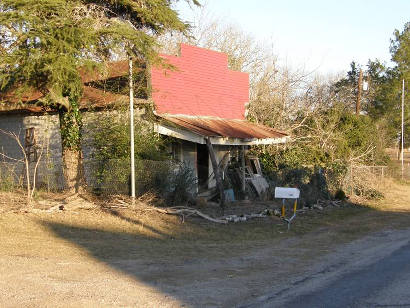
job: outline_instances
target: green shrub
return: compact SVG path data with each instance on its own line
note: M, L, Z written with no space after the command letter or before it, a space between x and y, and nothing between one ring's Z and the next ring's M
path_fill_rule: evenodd
M191 200L195 191L197 180L192 169L187 164L181 163L178 167L171 175L170 182L169 193L167 197L167 203L176 205L183 204Z
M373 165L386 164L388 160L387 156L384 152L384 144L375 132L380 130L380 123L376 123L368 116L354 114L343 106L337 104L305 119L303 124L293 131L291 136L294 141L288 144L257 147L253 148L253 152L259 157L264 173L275 185L292 186L298 187L304 190L303 194L312 195L307 199L327 198L334 194L340 189L345 189L349 169L352 163L359 165ZM358 187L349 190L372 198L376 193L362 193L369 190L370 186L366 188L364 182L352 183Z
M16 166L12 164L3 163L2 165L0 162L0 190L3 191L12 191L16 189L17 188L21 188L22 186L22 179L18 177L15 170Z
M335 196L334 196L336 200L342 200L342 201L347 199L347 197L345 193L342 189L340 189L336 191Z
M171 204L179 204L187 202L191 197L195 187L196 179L192 170L184 164L178 166L171 162L166 152L166 141L154 132L152 123L147 120L136 120L135 125L135 165L136 195L142 195L149 192ZM103 194L130 194L130 146L129 127L127 113L123 112L108 112L101 114L87 125L88 135L87 141L93 150L91 168L96 182L92 185L96 193Z
M115 193L129 193L130 183L130 133L129 118L127 112L119 111L109 111L107 112L101 112L96 116L90 119L86 125L87 135L85 142L88 147L92 149L91 163L88 164L91 166L93 176L96 180L91 184L96 192ZM163 161L166 159L165 144L158 134L154 132L152 123L148 121L136 119L134 127L135 133L134 143L136 167L136 181L139 185L138 190L141 191L151 190L155 182L159 183L163 177L161 174L156 180L152 175L158 173L166 167L161 167L160 170L149 168L152 172L148 175L144 170L144 161Z

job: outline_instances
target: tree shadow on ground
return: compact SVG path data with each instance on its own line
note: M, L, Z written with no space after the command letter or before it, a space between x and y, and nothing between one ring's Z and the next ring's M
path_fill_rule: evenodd
M200 294L204 290L194 288L194 284L199 282L202 278L206 279L213 274L209 272L209 263L207 269L202 269L201 265L207 261L202 254L206 248L196 250L196 242L177 239L163 231L150 226L144 226L153 235L135 233L107 231L97 228L86 228L59 222L42 221L42 225L46 227L59 237L75 245L97 261L104 264L128 277L132 277L137 282L141 282L145 285L158 291L165 297L171 297L184 305L195 306L204 299L214 307L220 305L216 302L212 302L213 294ZM121 217L124 221L139 225L140 221L126 217ZM215 267L221 268L225 261L216 261ZM167 301L162 304L167 306Z
M228 260L221 258L207 258L207 249L218 249L225 245L221 242L211 244L193 239L174 238L172 234L153 226L144 226L150 233L111 231L100 228L89 228L58 222L42 220L41 223L59 237L80 248L97 261L135 280L155 289L165 296L171 297L188 306L197 306L201 303L208 303L204 306L227 306L220 300L228 298L234 294L247 294L248 290L243 279L230 279L230 273L247 266L250 275L253 271L248 268L254 267L255 272L263 276L264 271L261 267L279 266L266 263L269 258L275 258L274 253L263 261L255 262L245 251ZM409 218L409 213L391 212L380 212L370 209L373 214L369 215L362 223L384 223L384 218L393 219L400 217L400 223ZM341 223L344 217L340 216L340 225L326 225L330 228L337 229L339 235L347 232L354 235L354 233L371 232L371 230L360 230L364 227L358 224L350 226ZM109 213L131 224L141 225L141 221L133 217L131 218L124 215L119 211ZM301 232L303 228L301 219L295 226L292 236L302 236ZM228 225L226 233L237 233L244 225ZM228 289L232 290L232 294L223 294ZM247 249L249 243L245 243L242 248ZM320 228L320 223L313 228ZM313 230L306 228L306 233ZM219 273L226 272L225 276ZM377 217L376 222L372 216ZM230 243L225 243L228 248ZM304 225L309 222L305 220Z
M124 215L119 211L112 209L107 209L106 211L110 214L121 219L122 220L129 223L140 226L152 232L152 233L162 237L167 238L170 236L156 228L153 227L148 224L144 224L143 221L139 220L140 219L128 217Z

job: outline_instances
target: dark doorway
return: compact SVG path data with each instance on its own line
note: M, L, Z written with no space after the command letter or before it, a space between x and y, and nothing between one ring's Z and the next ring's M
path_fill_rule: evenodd
M197 163L198 181L199 191L202 191L207 189L206 185L209 175L209 155L207 146L203 144L197 144Z

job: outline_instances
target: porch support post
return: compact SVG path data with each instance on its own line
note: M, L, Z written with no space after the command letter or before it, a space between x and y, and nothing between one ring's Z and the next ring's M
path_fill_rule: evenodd
M244 198L245 198L245 164L245 146L242 145L241 148L241 170L242 176L241 181L241 186Z
M216 181L217 187L219 191L220 199L220 207L224 209L225 203L225 197L223 183L222 178L217 162L215 153L213 149L212 143L210 142L210 138L208 137L209 138L205 138L211 161Z

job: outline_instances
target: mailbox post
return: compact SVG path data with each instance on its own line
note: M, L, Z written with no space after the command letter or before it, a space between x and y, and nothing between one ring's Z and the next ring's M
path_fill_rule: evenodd
M296 188L276 187L275 190L275 198L279 199L280 197L282 200L281 218L287 223L288 230L290 230L290 225L292 221L296 216L297 204L297 200L300 196L300 190ZM286 214L285 201L287 199L294 199L293 211L293 215L289 218L286 218Z

